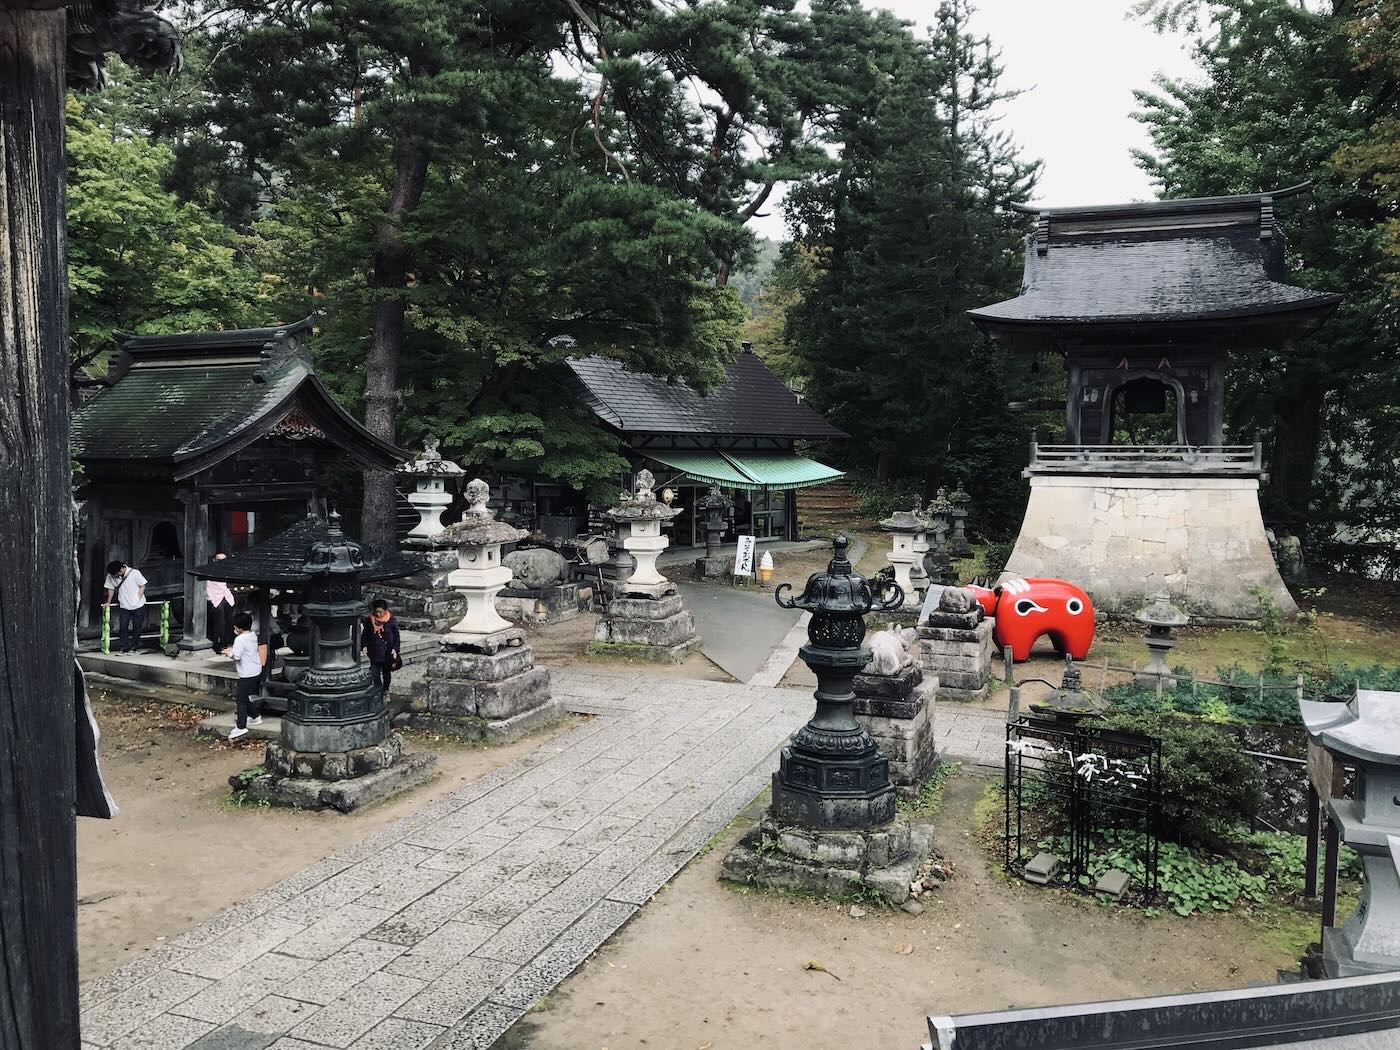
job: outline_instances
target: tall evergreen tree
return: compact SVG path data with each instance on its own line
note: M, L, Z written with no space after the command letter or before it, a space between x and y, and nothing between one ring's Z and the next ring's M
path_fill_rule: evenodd
M1014 293L1020 262L1020 221L1005 206L1028 198L1036 166L1025 163L995 123L1000 68L989 41L970 34L966 0L944 0L927 40L918 40L886 14L870 16L883 28L886 46L851 63L848 101L831 125L841 161L829 175L791 195L789 215L796 236L818 259L818 273L800 305L787 310L791 333L809 374L811 399L853 436L854 458L875 464L878 476L914 478L924 491L962 481L979 501L985 520L1011 527L1023 444L1005 415L1004 356L972 327L964 311ZM848 4L814 5L813 15L852 14Z

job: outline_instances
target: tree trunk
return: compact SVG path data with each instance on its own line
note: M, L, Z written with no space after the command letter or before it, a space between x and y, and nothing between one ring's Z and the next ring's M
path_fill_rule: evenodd
M395 442L398 401L398 371L404 336L406 306L405 295L411 263L411 249L404 236L402 221L417 207L425 187L430 156L421 144L401 148L397 154L395 184L386 218L376 225L376 248L374 260L375 318L373 341L367 362L365 400L365 425L375 436ZM391 549L396 546L396 492L394 475L378 471L365 471L361 539Z
M64 112L66 13L64 9L22 10L0 0L0 521L0 750L0 1046L8 1050L75 1050L79 1046L76 925L74 597L69 426L63 122Z
M1267 501L1268 515L1286 522L1297 531L1303 529L1309 520L1312 492L1321 434L1322 410L1327 390L1315 377L1289 377L1285 390L1275 402L1275 424Z

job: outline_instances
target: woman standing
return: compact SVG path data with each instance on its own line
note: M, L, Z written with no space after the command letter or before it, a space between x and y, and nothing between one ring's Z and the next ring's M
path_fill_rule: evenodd
M381 690L381 696L387 698L392 672L403 665L399 656L400 636L398 625L385 600L377 599L372 603L370 614L362 623L361 650L369 661L372 675Z

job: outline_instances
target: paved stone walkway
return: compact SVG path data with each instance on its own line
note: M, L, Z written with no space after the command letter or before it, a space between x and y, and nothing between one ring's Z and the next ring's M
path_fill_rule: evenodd
M84 1047L117 1050L323 1050L463 1050L488 1047L530 1006L588 957L764 788L776 766L775 750L812 712L812 698L797 690L555 671L555 690L571 710L600 716L350 848L323 860L82 988ZM946 755L1000 766L1004 723L998 714L939 705L935 727Z

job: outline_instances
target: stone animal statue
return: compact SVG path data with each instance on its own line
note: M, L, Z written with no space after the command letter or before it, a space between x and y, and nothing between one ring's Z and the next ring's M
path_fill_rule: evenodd
M999 648L1011 647L1014 661L1027 661L1036 640L1047 635L1058 653L1080 662L1087 657L1095 632L1094 610L1089 596L1076 585L1063 580L1043 578L1009 578L992 588L973 586L964 588L972 593L986 615L995 618L994 637Z
M913 660L908 648L909 642L905 637L905 632L897 630L892 626L873 634L868 641L868 646L872 653L872 658L862 673L880 675L895 675L912 664Z
M568 574L568 564L562 555L550 548L538 547L512 551L502 558L502 564L513 571L513 586L535 589L550 587L564 582Z

